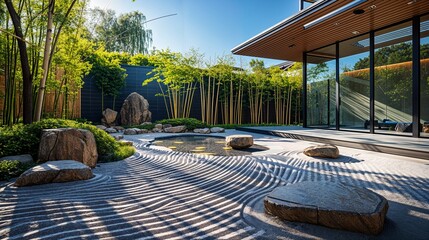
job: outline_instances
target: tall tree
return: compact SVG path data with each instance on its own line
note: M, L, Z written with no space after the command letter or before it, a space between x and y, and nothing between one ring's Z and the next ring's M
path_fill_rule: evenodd
M32 95L32 77L30 71L30 67L28 58L27 47L25 39L23 33L21 22L21 18L17 12L11 0L4 0L7 7L8 12L11 18L14 28L15 34L17 39L20 58L21 68L23 83L23 122L26 124L32 123L33 120L32 115L33 100Z
M133 55L138 53L147 54L152 43L152 31L145 26L146 18L143 13L136 11L130 13L122 14L117 17L113 10L104 10L97 8L92 10L92 15L93 21L88 24L88 29L94 29L94 39L99 42L103 43L107 51L127 52Z

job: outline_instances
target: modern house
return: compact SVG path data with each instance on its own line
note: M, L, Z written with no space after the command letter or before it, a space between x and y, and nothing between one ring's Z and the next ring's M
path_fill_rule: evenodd
M340 130L387 134L394 134L417 137L429 137L429 0L318 0L299 0L301 9L296 15L292 16L232 49L233 54L303 62L303 105L304 127L324 128Z

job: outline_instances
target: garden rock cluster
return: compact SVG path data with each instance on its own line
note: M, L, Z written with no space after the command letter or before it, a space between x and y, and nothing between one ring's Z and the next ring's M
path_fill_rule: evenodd
M134 125L139 125L145 122L151 122L151 113L149 110L149 103L144 97L137 93L133 92L125 99L120 112L121 125L129 126Z
M214 127L210 128L198 128L193 130L194 133L206 134L215 133L220 133L225 132L225 129L220 127Z
M39 162L45 162L53 160L74 160L82 163L92 168L96 167L98 156L97 148L94 136L89 130L70 128L60 128L58 129L46 129L42 131L38 154L38 158Z
M278 217L283 220L308 223L326 226L327 227L376 235L380 233L383 229L384 223L388 208L388 202L383 196L364 188L360 188L339 183L324 181L318 182L306 181L279 187L275 189L265 197L264 202L265 212Z
M49 161L43 164L31 168L26 171L15 181L14 185L18 187L33 185L52 183L56 183L73 181L80 180L86 180L92 178L93 174L91 168L79 162L72 160L60 160L58 161Z

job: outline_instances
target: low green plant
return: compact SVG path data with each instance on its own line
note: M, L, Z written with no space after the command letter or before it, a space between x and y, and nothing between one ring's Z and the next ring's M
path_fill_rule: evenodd
M192 130L196 128L203 128L208 127L208 125L197 119L193 118L177 118L175 119L166 119L157 121L157 123L166 124L170 124L173 126L185 125L186 126L188 130Z
M8 180L12 178L17 177L28 169L34 166L34 164L27 163L27 164L22 163L17 160L3 160L1 161L0 162L0 181Z
M44 119L44 120L27 125L17 124L11 127L6 127L0 128L0 157L3 156L16 155L29 153L35 158L37 157L41 134L43 129L62 128L77 128L86 129L92 132L96 141L98 154L102 160L110 161L119 160L131 156L134 152L132 152L125 146L120 145L114 138L104 131L93 125L78 122L70 120L58 119Z

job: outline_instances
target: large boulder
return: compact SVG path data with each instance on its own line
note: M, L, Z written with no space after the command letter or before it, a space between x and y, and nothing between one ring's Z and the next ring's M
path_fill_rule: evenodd
M74 160L82 163L92 168L96 166L98 155L97 148L94 136L90 131L82 129L66 128L61 128L57 129L47 129L43 130L40 142L38 159L40 162L44 162L54 160Z
M265 197L264 202L265 212L278 217L283 220L308 223L326 226L327 227L377 235L383 230L385 217L388 209L388 203L386 199L380 195L367 189L328 181L316 182L306 181L279 187L275 189Z
M186 131L186 126L182 125L181 126L177 126L164 128L164 132L169 133L181 133Z
M120 113L121 121L121 125L139 125L145 122L151 122L151 113L149 110L149 103L144 97L137 93L133 92L126 98L122 106Z
M311 146L304 149L304 154L308 156L314 157L331 158L338 158L339 154L339 150L336 146L332 145L318 145L314 146Z
M27 170L15 181L14 185L19 187L24 186L51 183L66 182L80 180L86 180L92 178L93 174L91 168L79 162L72 160L61 160L57 161L49 161L43 164L34 167Z
M7 156L0 158L0 162L4 160L16 160L20 162L21 163L27 164L28 163L33 163L33 159L31 155L27 154L22 154L24 155L8 156Z
M253 137L250 135L229 135L231 136L227 136L225 140L226 146L231 147L234 149L243 149L251 147L253 144Z
M102 116L101 122L106 126L111 126L115 125L116 120L118 113L118 112L113 110L109 108L108 108L103 111Z

